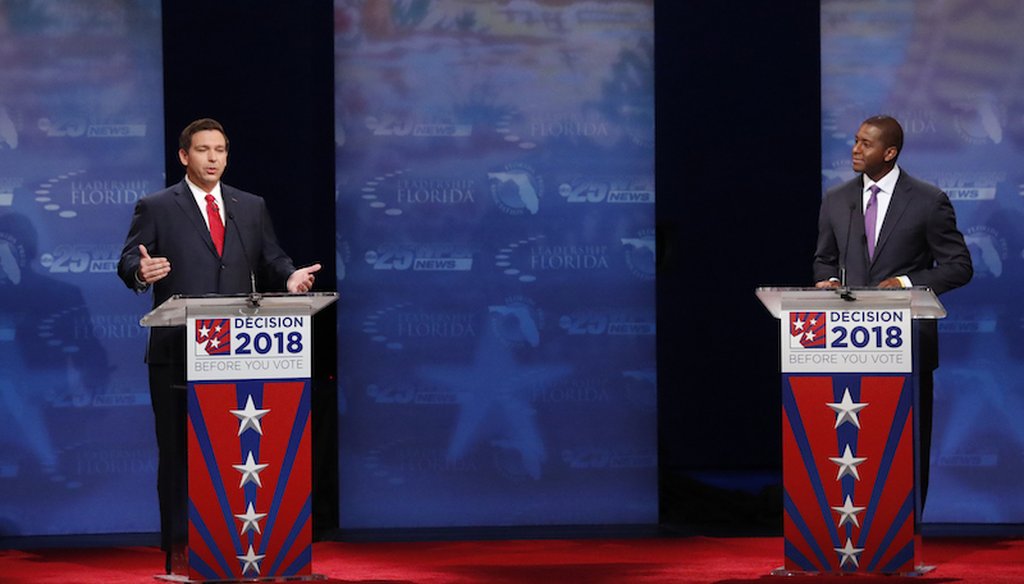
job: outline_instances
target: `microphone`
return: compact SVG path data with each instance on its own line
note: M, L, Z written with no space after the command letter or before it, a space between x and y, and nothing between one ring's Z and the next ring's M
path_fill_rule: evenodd
M227 212L228 218L233 225L238 240L249 271L250 285L250 292L248 298L250 307L255 307L259 306L262 296L257 292L254 272L254 268L249 262L247 251L238 225L232 212ZM232 202L238 202L234 198Z
M847 282L847 269L846 265L849 255L850 235L857 206L857 202L851 202L849 206L848 223L844 245L844 251L842 255L839 267L840 273L840 283L839 294L841 298L848 301L852 301L856 299L855 295L850 291Z

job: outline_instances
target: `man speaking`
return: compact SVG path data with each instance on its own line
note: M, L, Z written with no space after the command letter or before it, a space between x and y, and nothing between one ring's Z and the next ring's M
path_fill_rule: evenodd
M180 133L178 157L185 170L185 178L175 185L142 198L137 203L118 266L118 274L127 286L140 293L152 287L154 308L173 295L242 294L254 291L256 276L262 276L267 289L303 293L311 290L319 264L296 270L290 257L279 246L263 198L226 185L220 179L227 165L229 142L222 125L213 119L197 119ZM151 329L146 355L159 454L158 473L162 547L167 553L167 573L171 572L172 543L184 542L187 526L185 464L185 332L183 327L158 327Z

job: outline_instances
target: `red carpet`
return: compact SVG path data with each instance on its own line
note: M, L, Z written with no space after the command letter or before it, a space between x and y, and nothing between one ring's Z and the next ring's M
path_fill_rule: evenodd
M768 573L781 565L782 542L780 538L688 538L662 539L568 540L382 543L317 543L314 547L314 572L328 576L328 584L507 584L718 583L737 584L775 582L782 580ZM153 547L59 550L0 551L0 583L121 584L151 582L164 561L161 552ZM938 565L936 570L920 578L886 577L814 577L812 584L878 582L1017 584L1024 582L1024 539L954 538L925 539L925 563Z

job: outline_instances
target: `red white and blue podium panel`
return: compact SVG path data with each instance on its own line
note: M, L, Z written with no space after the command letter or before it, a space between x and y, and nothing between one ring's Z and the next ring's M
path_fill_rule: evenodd
M239 581L257 579L295 579L311 575L311 500L309 316L257 316L233 318L188 318L188 333L192 341L188 358L188 577L190 581Z
M792 572L911 573L918 564L919 548L915 534L914 433L914 380L912 369L910 310L854 310L782 313L784 527L785 569Z

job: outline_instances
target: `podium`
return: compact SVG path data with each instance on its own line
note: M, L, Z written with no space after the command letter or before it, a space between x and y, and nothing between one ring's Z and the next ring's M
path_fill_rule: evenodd
M156 578L177 582L230 582L316 580L324 578L311 572L311 401L312 315L337 300L337 293L173 296L141 319L142 326L186 326L187 434L187 540L174 544L172 574Z
M919 523L921 506L917 477L921 458L929 453L919 452L916 320L945 318L946 311L929 288L877 289L758 288L756 294L772 315L780 320L782 395L784 518L784 566L774 574L851 573L919 575L932 569L922 565Z

